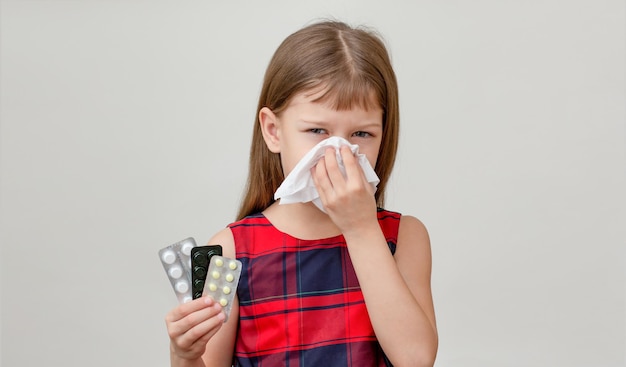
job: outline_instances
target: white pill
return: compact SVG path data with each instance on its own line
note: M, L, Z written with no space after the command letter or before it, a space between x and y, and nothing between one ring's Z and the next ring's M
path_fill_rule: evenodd
M217 285L214 283L210 283L209 286L209 290L213 292L215 292L217 289Z
M233 282L234 278L233 274L227 274L225 278L227 280L225 281L232 282Z
M178 266L174 266L169 270L169 274L172 278L177 279L181 277L183 273L182 268Z
M193 298L189 296L185 296L183 299L182 303L183 301L183 303L187 303L191 301L192 299Z
M223 293L227 295L231 293L231 288L227 286L224 286L223 289Z
M220 273L217 271L213 271L212 274L211 274L214 279L219 279L220 277Z
M229 268L232 270L235 270L237 267L237 263L235 261L231 261L229 264Z
M219 303L224 307L228 305L228 300L224 298L222 298Z
M221 267L222 267L224 263L223 264L223 260L218 258L217 260L216 258L215 264L216 266Z
M184 293L188 291L189 289L189 285L184 281L180 281L176 283L175 287L176 291L180 293Z
M194 247L192 243L186 242L188 243L184 243L181 248L181 252L187 256L190 256L191 253L191 249Z
M168 251L164 251L162 254L162 261L167 264L173 264L176 260L176 255L173 251L169 250Z

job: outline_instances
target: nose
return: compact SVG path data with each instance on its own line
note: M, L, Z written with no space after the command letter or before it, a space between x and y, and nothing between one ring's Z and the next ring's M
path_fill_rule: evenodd
M350 137L350 135L340 134L335 134L331 136L335 137L340 138L349 142L352 143Z

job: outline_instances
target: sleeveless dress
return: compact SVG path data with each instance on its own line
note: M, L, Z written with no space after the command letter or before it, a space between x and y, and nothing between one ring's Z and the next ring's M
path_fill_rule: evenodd
M245 218L229 225L234 237L237 259L242 262L242 271L237 292L239 303L239 322L234 354L234 366L247 367L257 366L262 367L285 366L293 367L316 366L352 366L356 367L379 366L391 366L377 340L368 315L361 290L342 235L318 240L300 240L280 231L272 225L266 217L259 213ZM378 209L378 220L391 252L395 253L400 217L399 213Z

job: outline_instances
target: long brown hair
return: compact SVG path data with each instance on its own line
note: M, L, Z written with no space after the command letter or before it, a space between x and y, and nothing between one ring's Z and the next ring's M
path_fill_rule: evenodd
M321 88L326 92L317 100L328 102L338 110L345 110L356 106L367 108L371 103L373 94L383 111L383 135L375 170L380 179L376 196L377 206L383 207L386 186L394 165L398 144L399 114L397 81L385 46L378 34L363 28L354 28L344 23L335 21L325 21L307 26L287 37L277 49L267 68L258 104L250 152L249 171L246 188L237 219L263 210L274 202L273 194L282 182L284 177L279 154L270 152L264 141L259 120L259 110L266 106L278 115L297 93Z

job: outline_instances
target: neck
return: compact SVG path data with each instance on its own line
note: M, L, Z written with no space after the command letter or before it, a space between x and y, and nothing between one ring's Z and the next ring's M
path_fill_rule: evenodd
M280 205L278 201L263 211L264 216L279 230L297 238L306 239L317 239L333 237L340 234L339 230L327 214L318 209L312 202Z

